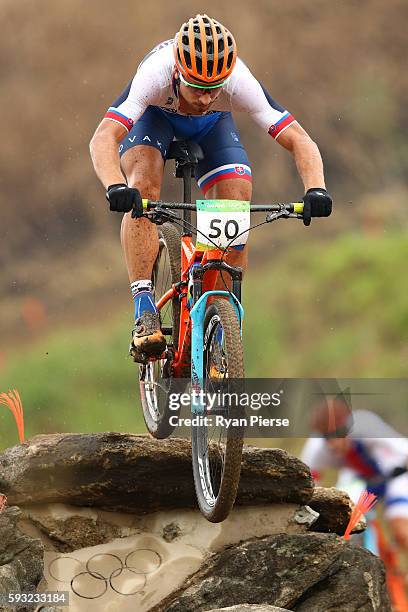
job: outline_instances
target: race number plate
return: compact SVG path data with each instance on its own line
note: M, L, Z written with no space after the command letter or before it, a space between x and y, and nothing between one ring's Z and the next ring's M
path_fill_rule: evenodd
M250 201L224 200L197 200L197 226L198 230L196 247L201 250L205 250L224 249L230 245L235 246L246 244L248 237L248 230L250 226Z

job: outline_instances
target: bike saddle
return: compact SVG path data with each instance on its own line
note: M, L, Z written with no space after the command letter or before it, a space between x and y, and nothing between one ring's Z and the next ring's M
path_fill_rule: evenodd
M204 158L204 154L200 146L196 143L191 141L183 140L174 140L170 145L168 154L166 156L167 159L174 159L178 162L182 164L188 163L194 165Z

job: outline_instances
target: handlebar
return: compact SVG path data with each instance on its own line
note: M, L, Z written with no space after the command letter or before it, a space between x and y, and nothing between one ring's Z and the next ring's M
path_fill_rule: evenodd
M296 202L294 203L259 204L250 204L250 212L268 212L281 213L286 216L294 216L300 218L303 212L304 202ZM196 211L197 207L196 204L190 203L181 203L157 201L153 201L146 199L142 199L143 208L147 211L153 210L159 208L173 210L185 210Z

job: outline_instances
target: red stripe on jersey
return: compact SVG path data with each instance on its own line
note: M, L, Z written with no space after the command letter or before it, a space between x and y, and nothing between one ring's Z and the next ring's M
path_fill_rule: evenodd
M268 131L271 136L275 139L276 139L281 132L292 123L296 120L294 118L292 115L288 115L285 119L270 127Z
M201 189L205 195L209 189L215 184L223 180L228 179L243 179L252 182L252 176L247 174L248 173L240 174L234 172L227 172L227 173L219 175L215 177L202 186Z
M133 120L129 118L127 118L118 113L116 113L112 111L107 111L104 117L108 119L111 119L120 123L129 131L131 130L134 124Z

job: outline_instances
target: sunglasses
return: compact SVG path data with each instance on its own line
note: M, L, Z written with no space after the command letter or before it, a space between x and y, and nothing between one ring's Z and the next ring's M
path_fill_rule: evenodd
M227 82L228 78L226 79L222 82L216 85L200 85L186 81L180 72L179 73L179 77L181 82L185 85L194 88L206 90L210 89L211 90L219 89L223 87Z

